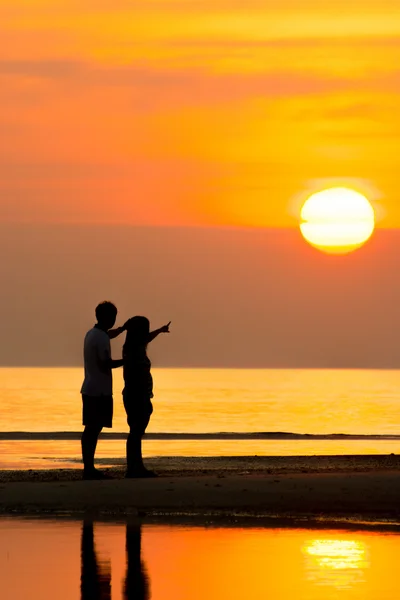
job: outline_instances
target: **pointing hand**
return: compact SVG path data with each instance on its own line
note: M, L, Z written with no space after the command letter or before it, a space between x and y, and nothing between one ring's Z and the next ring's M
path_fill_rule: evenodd
M166 326L165 324L162 328L161 326L161 332L164 333L170 333L169 328L169 327L171 323L171 320Z

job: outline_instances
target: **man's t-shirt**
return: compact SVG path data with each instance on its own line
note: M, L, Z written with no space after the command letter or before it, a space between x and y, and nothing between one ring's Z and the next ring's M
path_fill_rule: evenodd
M82 394L90 396L112 396L112 373L111 368L106 369L101 365L102 361L106 361L111 359L111 351L110 338L106 332L94 326L85 336L84 345L84 364L85 376L81 391Z

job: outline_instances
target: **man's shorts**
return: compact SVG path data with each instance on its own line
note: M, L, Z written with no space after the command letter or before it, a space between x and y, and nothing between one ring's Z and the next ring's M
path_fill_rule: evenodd
M82 393L83 411L83 426L103 427L112 428L113 408L113 396L89 396Z

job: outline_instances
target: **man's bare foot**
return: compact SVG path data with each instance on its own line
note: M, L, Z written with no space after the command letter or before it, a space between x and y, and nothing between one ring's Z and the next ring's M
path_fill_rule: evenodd
M108 480L113 478L111 476L107 474L102 472L95 468L91 469L84 469L83 472L83 479L86 480Z
M131 471L127 471L125 477L128 478L157 478L158 476L155 472L144 468L144 469L137 470Z

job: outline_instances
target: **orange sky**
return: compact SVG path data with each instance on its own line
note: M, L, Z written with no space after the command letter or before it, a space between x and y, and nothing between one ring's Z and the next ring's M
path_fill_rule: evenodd
M294 197L303 190L330 183L355 184L380 202L380 227L400 227L398 192L400 118L398 112L400 88L400 9L398 0L365 0L361 13L359 0L337 0L333 3L308 0L175 0L119 1L95 0L0 0L0 221L158 224L228 224L282 227L296 225L297 209Z

